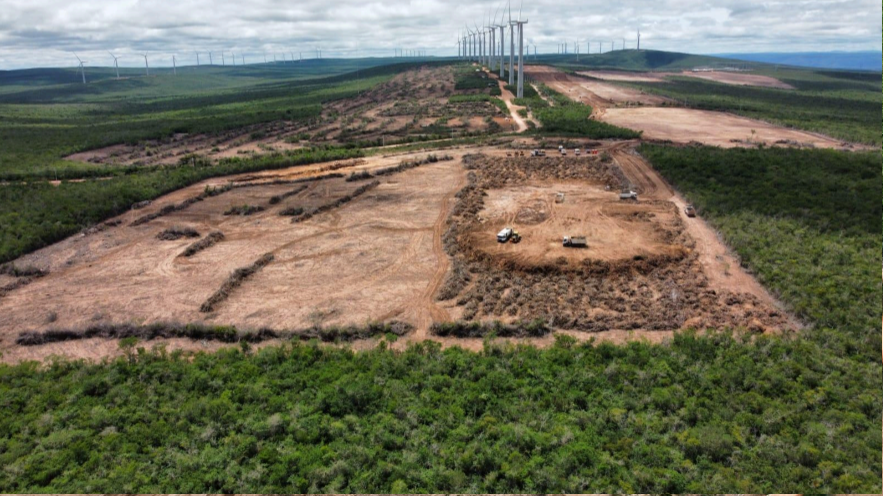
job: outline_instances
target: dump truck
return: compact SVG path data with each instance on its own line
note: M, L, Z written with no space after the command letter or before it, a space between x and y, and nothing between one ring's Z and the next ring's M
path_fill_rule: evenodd
M500 243L505 243L509 241L512 237L514 232L512 228L507 227L500 231L497 235L497 241Z
M559 192L556 194L556 198L555 202L559 204L564 203L565 201L565 193L563 192Z
M697 215L695 207L691 204L688 204L685 209L685 212L688 217L693 218Z
M628 190L626 191L621 192L620 196L620 200L632 200L637 201L638 199L638 194L632 190Z
M581 149L577 148L575 150L575 156L580 156L581 151L579 150Z
M537 157L542 157L546 156L546 154L544 150L536 149L532 151L532 156Z
M581 236L565 236L563 239L563 246L566 247L579 248L583 248L587 247L587 241L585 237Z

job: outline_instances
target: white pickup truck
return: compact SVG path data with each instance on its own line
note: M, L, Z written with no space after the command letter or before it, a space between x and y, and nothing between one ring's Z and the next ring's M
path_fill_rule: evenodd
M632 200L637 201L638 199L638 194L635 192L630 190L628 191L623 192L619 195L620 200Z
M509 241L513 234L513 229L508 227L500 231L497 235L497 241L500 243L505 243Z

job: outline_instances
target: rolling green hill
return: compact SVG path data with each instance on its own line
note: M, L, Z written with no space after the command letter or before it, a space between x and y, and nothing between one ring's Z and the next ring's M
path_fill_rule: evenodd
M745 65L745 62L699 55L651 50L635 50L618 50L600 54L596 53L588 55L583 54L553 55L541 55L536 58L537 63L553 64L562 68L571 70L610 69L632 71L675 71L692 68L698 66L721 66L734 64ZM534 58L530 57L529 62L534 62Z

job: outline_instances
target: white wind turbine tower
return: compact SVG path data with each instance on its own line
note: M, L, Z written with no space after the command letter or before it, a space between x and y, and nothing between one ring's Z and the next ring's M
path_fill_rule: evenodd
M514 56L515 50L515 27L513 27L517 25L513 22L511 15L511 0L509 6L509 18L510 40L510 48L509 71L509 85L513 85L515 82Z
M224 51L221 52L222 60L222 66L225 66L225 56Z
M114 60L114 65L116 73L116 79L118 80L120 79L118 63L118 57L117 57L110 52L108 52Z
M208 52L210 59L210 64L208 65L213 65L212 54L212 52L210 51Z
M146 76L149 76L149 66L147 53L145 53L141 55L144 58L145 62Z
M488 30L488 40L489 44L488 55L489 58L488 63L488 68L491 73L495 71L496 51L495 37L496 31L496 27L493 23L496 19L492 21L490 15L490 11L489 9L486 29Z
M521 21L521 15L523 7L523 0L522 0L522 4L519 10L519 18L515 23L518 29L519 49L518 79L517 92L517 98L523 98L524 92L524 40L523 25L528 23L527 19Z
M197 66L199 67L201 65L200 62L199 52L196 52L197 62Z
M85 70L84 67L85 61L81 60L76 54L74 54L77 59L79 63L79 68L82 76L82 80L83 84L86 84Z
M637 50L640 50L640 45L641 35L640 30L638 30L637 35Z
M502 81L504 76L505 62L505 26L503 23L503 13L500 16L500 23L495 26L499 29L500 38L499 43L500 52L499 55L499 76ZM495 21L496 23L496 16Z
M177 75L176 68L176 56L174 55L172 56L173 68L173 75L175 76Z

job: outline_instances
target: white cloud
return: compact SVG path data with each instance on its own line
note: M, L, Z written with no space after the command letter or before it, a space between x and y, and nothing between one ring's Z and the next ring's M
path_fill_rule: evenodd
M226 51L261 59L263 53L311 52L320 47L326 57L391 55L395 47L421 48L438 55L455 55L457 33L467 23L478 23L500 7L499 1L382 0L301 0L287 4L269 0L179 0L175 1L117 0L0 0L0 69L36 66L72 66L70 52L78 53L92 64L109 64L108 50L121 54L121 65L139 65L134 53L150 51L160 66L175 53L185 63L199 51ZM524 36L542 52L555 52L559 43L580 41L584 49L587 40L634 44L635 32L641 28L643 47L694 53L837 50L880 50L881 4L876 0L723 0L715 2L696 0L637 0L622 4L603 2L565 4L549 0L536 0L525 5L523 16L530 19Z

